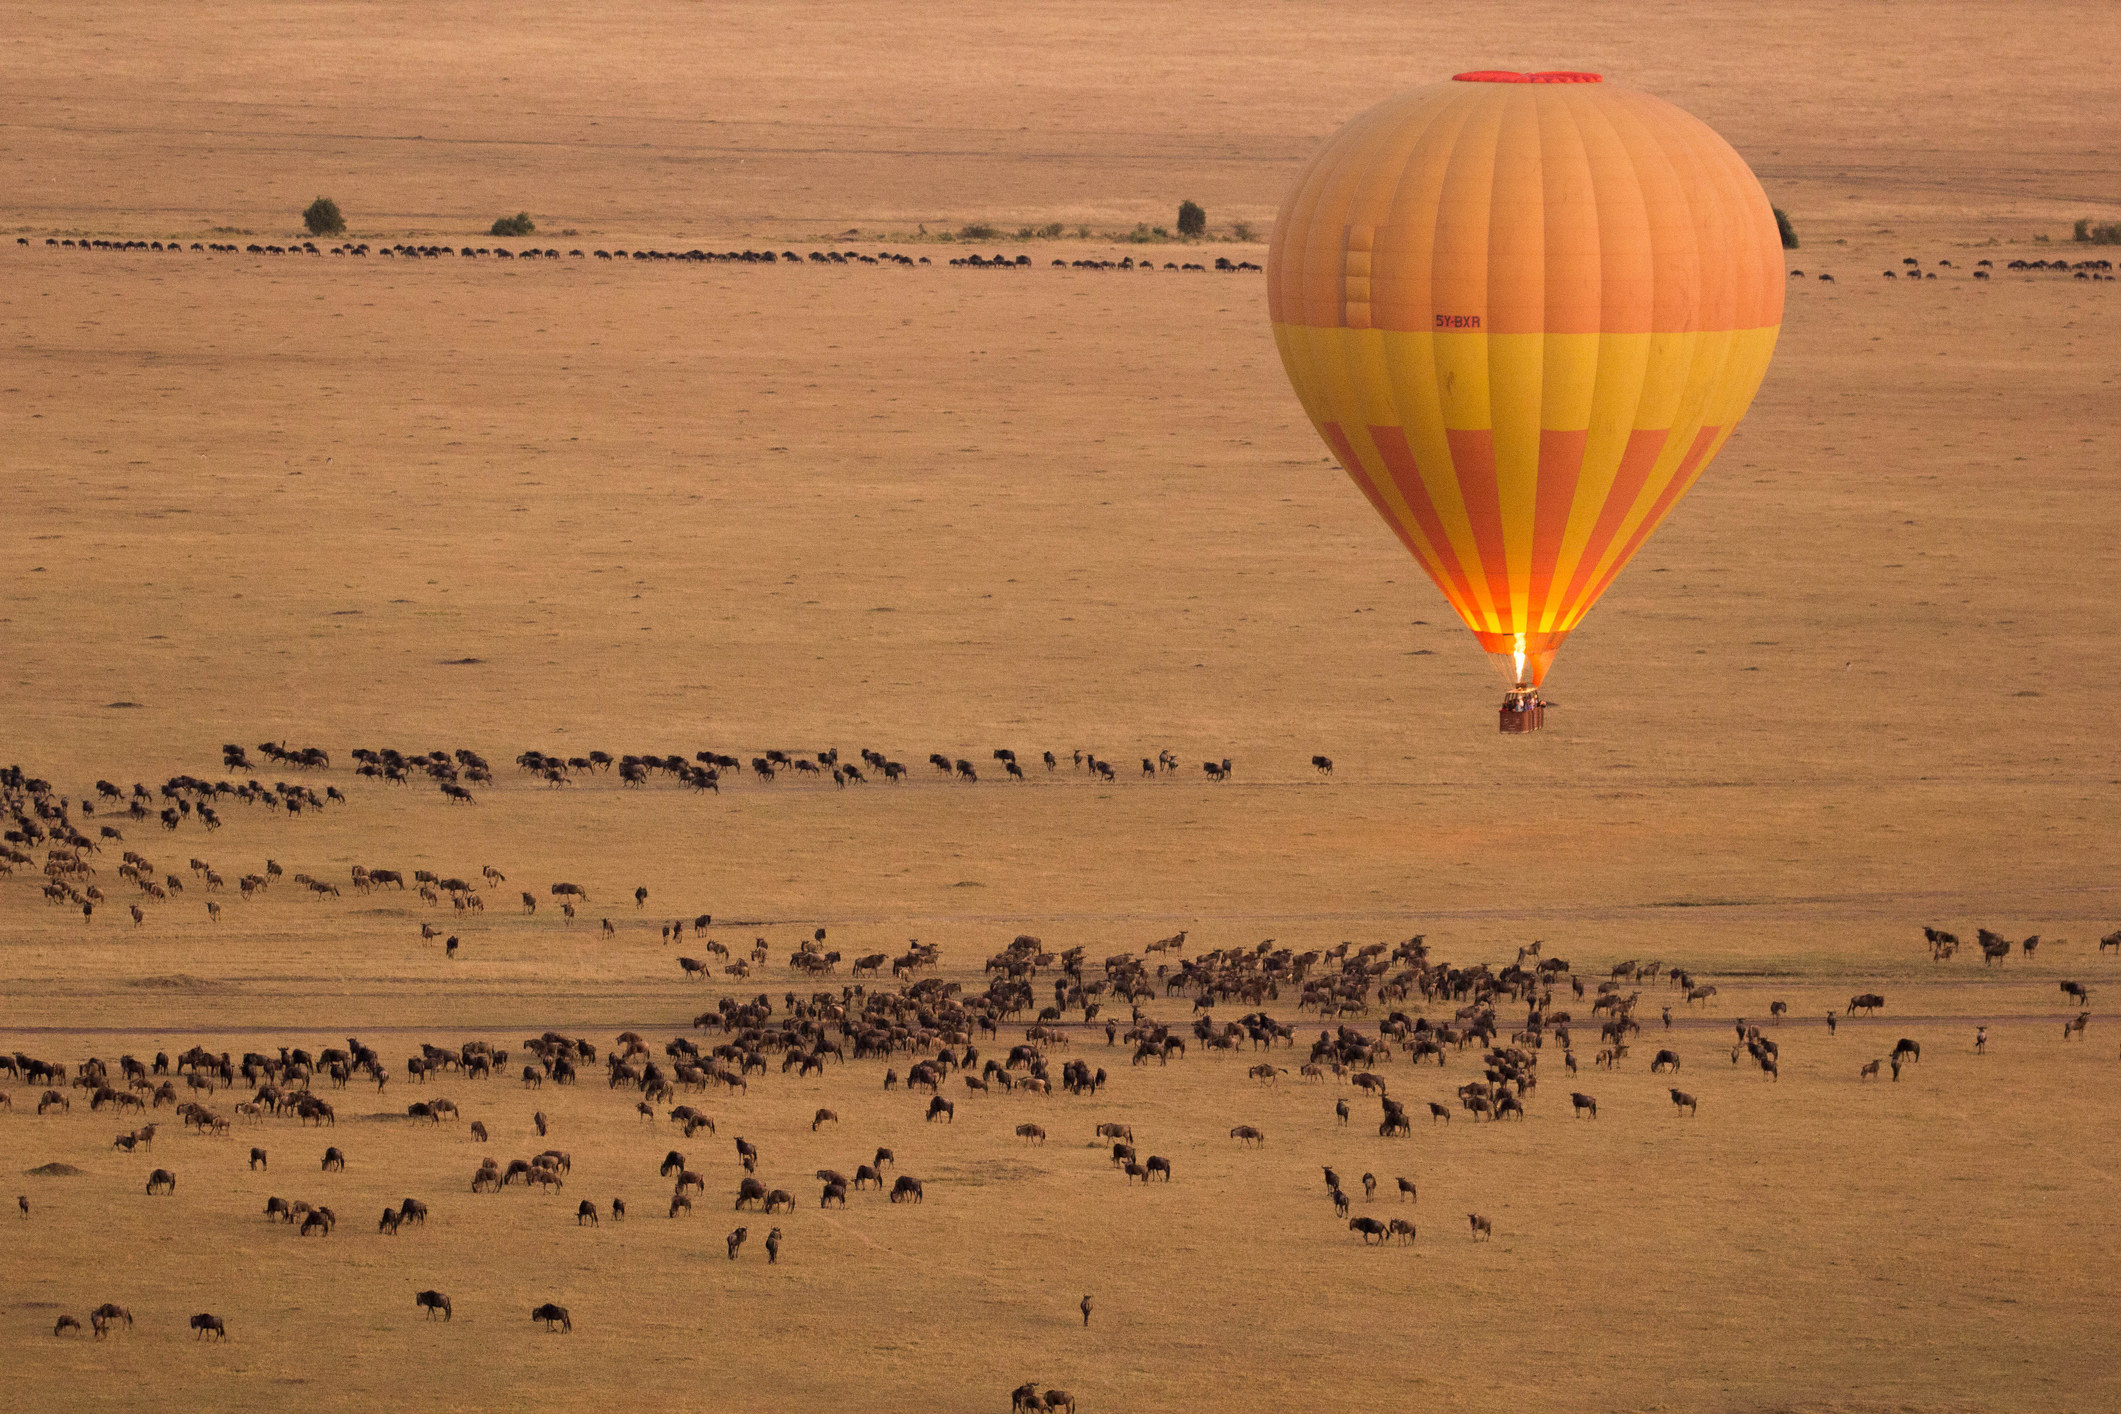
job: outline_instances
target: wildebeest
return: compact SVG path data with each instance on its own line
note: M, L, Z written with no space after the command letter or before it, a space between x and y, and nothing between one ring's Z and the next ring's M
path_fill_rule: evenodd
M548 1332L558 1330L564 1333L571 1333L571 1318L567 1308L548 1302L535 1307L531 1313L531 1319L544 1321Z
M176 1177L172 1171L157 1167L151 1173L146 1183L146 1192L151 1195L160 1192L166 1194L173 1193L176 1185Z
M747 1204L763 1204L767 1196L767 1192L763 1184L757 1179L748 1177L741 1182L734 1208L739 1211Z
M1653 1075L1667 1068L1676 1073L1681 1068L1681 1060L1677 1052L1667 1049L1658 1051L1651 1067Z
M1847 1009L1851 1014L1860 1010L1867 1014L1874 1013L1885 1005L1885 999L1882 994L1866 993L1852 996Z
M835 1111L825 1108L821 1108L816 1111L811 1124L811 1128L814 1133L823 1123L839 1123L839 1118Z
M592 1200L584 1199L578 1204L577 1217L578 1227L586 1223L592 1226L600 1226L600 1215L597 1206Z
M1597 1103L1594 1098L1581 1092L1572 1092L1570 1096L1574 1115L1581 1118L1587 1111L1590 1118L1597 1119Z
M1906 1062L1919 1062L1921 1049L1918 1043L1910 1038L1903 1037L1899 1040L1890 1057L1895 1063Z
M107 1302L90 1311L90 1319L95 1338L101 1339L115 1329L116 1324L121 1318L129 1330L134 1324L132 1314L128 1308Z
M1395 1218L1388 1222L1387 1227L1388 1233L1407 1243L1415 1241L1417 1237L1417 1230L1413 1223L1405 1219Z
M1016 1126L1016 1136L1035 1143L1043 1143L1047 1137L1046 1131L1040 1126L1034 1123L1026 1123Z
M945 1117L947 1121L954 1124L954 1103L944 1099L938 1095L932 1098L926 1112L926 1120L931 1122L939 1116Z
M70 1331L77 1332L81 1329L79 1319L69 1314L63 1314L56 1319L53 1331L55 1337L63 1335Z
M1874 1059L1861 1067L1859 1074L1859 1079L1865 1079L1876 1078L1879 1074L1883 1063L1881 1059Z
M268 1158L267 1151L260 1147L251 1147L249 1158L249 1168L254 1171L258 1169L268 1167Z
M1385 1222L1372 1218L1360 1217L1348 1220L1349 1230L1359 1233L1365 1245L1370 1245L1373 1239L1380 1244L1386 1240L1388 1232Z
M736 1260L738 1250L748 1238L748 1227L739 1226L729 1233L726 1240L728 1259L732 1261Z
M897 1203L908 1201L919 1203L924 1201L923 1187L920 1180L907 1175L900 1175L895 1182L890 1195L890 1202Z
M226 1339L225 1323L221 1318L210 1313L197 1313L190 1318L189 1327L198 1333L198 1338L204 1338L209 1334L221 1339Z
M1477 1214L1468 1213L1469 1221L1473 1241L1478 1241L1484 1236L1492 1240L1492 1225L1489 1219Z
M1669 1092L1671 1099L1675 1106L1675 1110L1690 1113L1696 1113L1698 1107L1694 1096L1676 1088L1672 1088Z
M438 1311L446 1322L454 1318L451 1303L448 1297L439 1291L430 1289L417 1293L415 1299L417 1307L422 1308L426 1319L432 1320Z
M322 1159L322 1171L343 1171L345 1167L345 1156L337 1146L327 1148Z
M1230 1137L1238 1139L1245 1146L1264 1143L1264 1135L1262 1131L1252 1125L1240 1125L1230 1130Z

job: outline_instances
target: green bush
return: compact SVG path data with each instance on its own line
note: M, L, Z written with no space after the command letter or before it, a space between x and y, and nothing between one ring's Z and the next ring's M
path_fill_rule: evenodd
M319 196L303 213L302 218L307 231L314 236L336 236L344 233L346 224L340 209L331 198Z
M987 223L972 223L961 227L957 234L961 240L994 240L1001 234L996 227Z
M1782 248L1788 250L1800 248L1798 238L1787 214L1781 208L1772 208L1777 225Z
M496 219L490 228L490 235L501 237L522 237L532 235L536 229L534 223L526 212L520 212L512 217L504 217Z
M1246 222L1235 222L1232 227L1232 235L1234 239L1242 243L1253 243L1257 238L1252 226Z
M1179 205L1177 219L1177 229L1183 237L1198 237L1204 234L1206 227L1206 214L1203 208L1190 200L1185 200Z
M1053 239L1060 238L1064 233L1065 228L1063 224L1057 221L1047 223L1039 227L1036 232L1037 236L1044 239Z
M2107 245L2121 245L2121 222L2099 224L2088 218L2076 220L2074 228L2074 238L2077 242Z

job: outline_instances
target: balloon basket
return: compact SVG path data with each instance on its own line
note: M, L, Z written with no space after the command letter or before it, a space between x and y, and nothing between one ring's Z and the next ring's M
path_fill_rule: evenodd
M1532 690L1511 691L1499 711L1499 730L1505 734L1526 734L1543 728L1545 705Z

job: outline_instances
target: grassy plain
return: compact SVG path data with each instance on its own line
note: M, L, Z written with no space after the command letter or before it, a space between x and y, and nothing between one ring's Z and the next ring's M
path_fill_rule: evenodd
M397 1064L422 1040L677 1032L727 986L683 983L656 925L706 910L772 942L777 997L788 943L819 925L848 956L924 938L959 981L1018 930L1102 956L1186 927L1197 947L1429 937L1439 957L1503 962L1534 937L1588 972L1628 956L1686 963L1723 990L1674 1032L1701 1115L1675 1119L1641 1047L1579 1124L1550 1072L1523 1127L1340 1131L1318 1086L1255 1087L1234 1057L1126 1067L1095 1102L992 1097L933 1127L867 1063L711 1102L725 1138L688 1144L714 1185L689 1223L661 1217L663 1133L608 1091L443 1085L514 1156L541 1106L576 1166L561 1198L466 1192L478 1145L392 1121L415 1087L352 1094L332 1137L280 1124L227 1144L165 1130L152 1157L113 1152L107 1117L0 1112L0 1173L67 1161L83 1177L21 1180L33 1218L0 1224L0 1404L32 1408L581 1407L992 1409L1025 1378L1073 1390L1086 1410L1417 1401L1446 1408L2069 1410L2121 1404L2110 1359L2115 1039L2101 990L2088 1043L2061 1043L2058 980L2115 981L2114 733L2121 285L1969 273L1973 260L2049 257L2077 215L2114 219L2115 138L2094 126L2118 22L2110 7L1934 5L1889 26L1858 8L1521 7L1508 23L1376 9L985 7L914 25L881 8L460 7L16 6L0 93L1 753L66 791L215 769L222 741L325 745L344 809L127 840L175 873L189 857L342 879L351 863L510 875L453 964L418 938L418 900L269 896L209 925L197 894L89 925L0 880L0 1045L55 1059L369 1039ZM1596 68L1684 104L1734 140L1804 236L1781 348L1746 426L1561 657L1548 733L1499 739L1487 667L1305 426L1274 359L1257 275L1055 271L1050 258L1189 250L1104 239L1200 199L1215 226L1268 223L1284 182L1331 127L1394 88L1474 66ZM879 248L970 222L1088 224L1100 238L1023 244L1031 271L301 260L59 251L47 235L280 241L319 190L338 198L362 239L476 243L492 216L528 207L555 246ZM351 779L351 746L520 752L880 749L916 768L908 785L549 790L511 771L472 808ZM782 1267L722 1258L735 1132L801 1200ZM1417 1179L1415 1248L1363 1252L1326 1206L1316 1165ZM930 1186L922 1207L818 1212L809 1173L886 1144ZM1121 776L947 785L919 762L1007 747L1105 755ZM1929 963L1922 922L2048 937L2033 961ZM1177 1183L1129 1192L1086 1141L1109 1117L1176 1162ZM1779 1086L1724 1059L1731 1019L1791 1001ZM107 1299L134 1307L137 1330L104 1344L55 1342L51 1318ZM340 1233L305 1243L257 1216L268 1193L333 1204ZM564 877L597 900L574 928L504 903ZM1897 1087L1854 1075L1905 1033L1926 1055ZM435 1207L427 1230L375 1236L373 1210L410 1193ZM1829 1039L1818 1018L1871 988L1892 1008ZM575 1197L628 1198L629 1224L577 1231ZM1905 254L1954 266L1916 287L1877 277ZM452 1294L457 1320L429 1329L410 1302L427 1285ZM227 1348L189 1346L184 1316L226 1316ZM1468 1077L1390 1069L1415 1102ZM526 1319L547 1298L574 1309L571 1340ZM1186 761L1176 780L1134 776L1163 747ZM153 1163L179 1172L173 1199L139 1192Z

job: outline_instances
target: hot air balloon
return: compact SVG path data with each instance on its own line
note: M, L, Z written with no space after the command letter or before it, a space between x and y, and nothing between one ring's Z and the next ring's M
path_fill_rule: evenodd
M1784 277L1777 223L1760 184L1734 150L1703 123L1664 101L1580 73L1474 72L1400 94L1347 123L1308 164L1279 210L1267 262L1270 320L1287 375L1323 440L1507 677L1502 729L1529 732L1544 721L1540 687L1562 642L1707 466L1746 410L1764 375L1780 328Z

